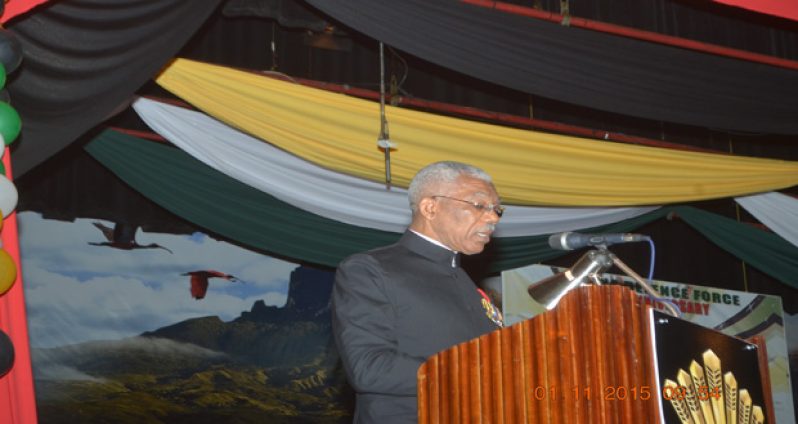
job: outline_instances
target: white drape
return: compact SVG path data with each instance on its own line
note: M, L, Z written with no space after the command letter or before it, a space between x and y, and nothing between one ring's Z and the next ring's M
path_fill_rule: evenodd
M198 160L225 174L294 206L327 218L353 225L393 232L402 232L410 222L410 214L406 190L395 188L387 191L384 185L321 168L230 127L202 113L140 97L133 104L134 109L153 130ZM496 237L512 237L538 235L582 229L616 222L647 213L657 207L580 208L536 207L508 206L505 215L497 226Z
M761 194L734 198L736 201L761 222L769 228L775 233L794 245L798 246L798 199L776 192L770 192Z

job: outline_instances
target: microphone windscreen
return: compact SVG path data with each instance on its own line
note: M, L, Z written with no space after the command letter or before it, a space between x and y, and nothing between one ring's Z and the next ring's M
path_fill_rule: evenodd
M567 236L572 233L567 232L563 232L565 233L560 233L552 234L549 238L548 242L549 246L553 249L560 250L571 250L567 245Z

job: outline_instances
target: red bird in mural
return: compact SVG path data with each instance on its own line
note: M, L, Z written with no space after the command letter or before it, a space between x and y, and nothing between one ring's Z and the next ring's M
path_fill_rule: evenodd
M190 284L190 290L192 297L198 300L202 299L205 297L209 283L209 278L220 278L234 282L240 281L237 277L214 270L202 270L198 271L193 271L182 274L184 276L191 275Z
M167 251L173 253L171 250L163 246L153 243L146 245L138 244L135 239L135 234L139 226L137 225L116 222L113 229L99 222L93 222L94 226L101 230L107 242L89 242L88 245L99 246L107 246L113 248L125 250L159 248Z

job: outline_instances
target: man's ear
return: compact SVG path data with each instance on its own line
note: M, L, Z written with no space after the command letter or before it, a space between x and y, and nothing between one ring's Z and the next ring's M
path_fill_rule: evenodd
M427 220L433 220L437 214L438 210L438 202L436 202L434 198L430 197L425 197L419 202L418 207L419 214L423 216Z

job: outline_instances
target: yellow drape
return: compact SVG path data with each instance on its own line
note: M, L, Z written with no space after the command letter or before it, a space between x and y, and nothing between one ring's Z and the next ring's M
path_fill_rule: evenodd
M490 173L505 203L532 205L594 206L650 205L734 196L781 189L798 184L798 162L690 152L630 145L522 130L443 116L395 107L386 106L391 140L399 145L391 154L392 179L395 184L406 187L415 172L428 163L441 160L457 160L478 166ZM320 166L376 181L384 181L384 158L376 143L379 127L379 107L377 103L274 79L254 73L178 58L157 79L158 84L214 117Z

